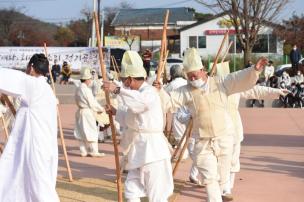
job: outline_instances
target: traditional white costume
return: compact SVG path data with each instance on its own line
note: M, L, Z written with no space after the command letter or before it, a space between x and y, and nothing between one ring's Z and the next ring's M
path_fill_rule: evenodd
M57 131L57 111L56 109L57 101L52 90L46 81L46 77L35 77L29 76L19 71L0 68L0 93L4 93L21 99L21 105L17 112L16 119L8 141L4 151L0 158L0 202L53 202L60 201L55 189L57 172L58 160Z
M124 152L127 157L126 169L129 170L127 178L125 182L125 195L128 201L139 201L141 197L147 196L151 202L162 202L167 201L168 197L173 193L173 188L172 169L170 161L170 153L168 143L163 133L163 121L161 103L158 93L155 88L144 82L138 90L132 90L121 87L120 94L124 105L120 103L116 114L120 121L123 121L122 125L125 126L124 135ZM133 51L128 51L123 55L121 77L145 77L146 73L143 67L143 63L139 55Z

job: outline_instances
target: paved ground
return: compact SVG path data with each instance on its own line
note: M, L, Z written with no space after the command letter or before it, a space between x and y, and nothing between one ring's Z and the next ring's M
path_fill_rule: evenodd
M304 188L304 110L296 109L276 109L266 108L262 109L256 108L250 109L242 108L241 113L244 124L245 134L245 140L243 144L241 156L241 171L236 178L236 183L234 191L235 202L303 202ZM83 158L79 157L78 145L73 136L75 106L66 104L60 106L61 113L68 153L75 181L72 183L66 181L66 172L65 165L62 154L60 154L59 171L58 176L57 189L62 202L78 202L83 201L87 202L110 201L116 201L113 148L110 139L99 145L100 149L108 155L101 159L91 158ZM204 188L200 188L192 185L187 181L191 161L187 160L186 162L182 163L176 176L176 193L171 201L184 202L206 201L206 196Z

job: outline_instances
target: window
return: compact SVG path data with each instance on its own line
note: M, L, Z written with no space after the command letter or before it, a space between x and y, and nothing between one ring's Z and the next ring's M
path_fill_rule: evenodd
M277 37L274 35L269 35L269 52L272 53L277 53Z
M258 38L252 50L253 53L267 53L268 51L268 35L264 34L262 35L258 35Z
M206 36L199 36L198 39L198 48L206 48Z
M242 53L242 49L241 44L240 44L238 39L236 35L229 35L229 44L231 40L232 42L233 40L233 43L229 51L229 53Z
M189 48L197 48L197 37L195 36L189 36Z

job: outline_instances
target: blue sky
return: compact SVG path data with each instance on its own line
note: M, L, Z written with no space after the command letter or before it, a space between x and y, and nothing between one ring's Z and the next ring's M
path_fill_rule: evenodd
M78 19L80 16L80 10L86 7L88 8L92 8L93 0L0 0L0 8L16 7L26 14L44 21L54 22L58 23L61 22L65 23L72 19ZM193 0L129 0L127 1L136 8L155 7L192 7L199 11L204 13L207 12L212 13L212 11L205 8L200 4L197 3ZM299 15L304 13L304 5L303 0L291 0L291 3L285 7L284 11L280 15L278 21L284 19L288 19L292 14L294 12ZM113 6L117 5L123 0L101 0L104 7Z

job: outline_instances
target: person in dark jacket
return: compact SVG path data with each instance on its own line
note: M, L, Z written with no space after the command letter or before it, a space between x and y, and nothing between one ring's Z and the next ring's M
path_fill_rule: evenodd
M290 53L290 59L292 66L292 77L294 74L295 76L298 70L298 63L301 58L301 53L299 49L298 50L297 45L294 45L293 48Z

